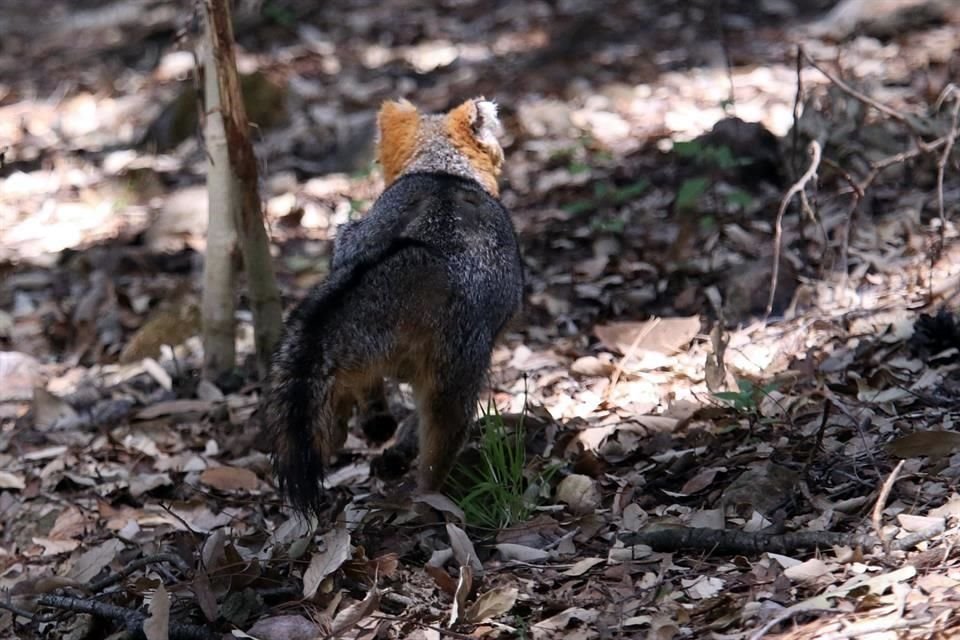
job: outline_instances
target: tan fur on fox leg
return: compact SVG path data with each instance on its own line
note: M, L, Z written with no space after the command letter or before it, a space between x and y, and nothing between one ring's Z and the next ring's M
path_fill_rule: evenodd
M431 389L418 398L418 412L420 416L419 435L419 454L418 489L423 492L432 492L441 490L469 433L473 417L472 409L476 403L476 398L465 398L463 393L447 394Z
M396 433L398 424L396 417L392 414L387 396L385 382L381 379L376 379L362 394L357 400L358 412L357 410L358 423L366 439L374 443L381 443L387 441Z

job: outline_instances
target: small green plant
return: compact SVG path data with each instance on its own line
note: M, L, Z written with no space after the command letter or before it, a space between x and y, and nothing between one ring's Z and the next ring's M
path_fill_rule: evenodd
M737 379L738 391L717 392L712 395L738 413L753 414L759 412L759 405L763 398L768 395L778 387L777 383L772 383L762 386L755 385L752 381L745 379Z
M261 9L262 15L266 18L284 27L291 28L296 26L296 14L289 8L277 3L267 3Z
M596 219L592 220L590 225L592 230L600 232L604 232L616 234L622 234L625 228L625 222L623 219L615 218L606 218L604 219Z
M725 198L729 204L743 208L749 207L753 203L754 197L746 191L736 188L725 194Z
M540 473L529 486L525 474L527 462L522 414L516 428L510 430L493 404L485 408L480 422L479 463L473 467L463 466L451 479L451 485L469 524L490 529L502 528L527 520L536 506L537 494L531 495L531 487L535 490L549 481L556 467L552 467Z
M691 211L710 185L709 179L705 177L696 177L684 180L679 187L675 201L675 206L678 210L685 211Z
M677 157L692 160L710 173L724 173L750 163L749 159L736 156L730 147L723 145L705 145L697 141L682 141L675 143L673 149ZM692 211L696 206L701 196L713 186L714 178L706 174L685 179L679 186L674 206L680 211ZM753 202L753 197L748 193L740 189L734 189L724 194L724 198L730 206L746 208Z
M593 197L578 200L565 204L562 208L571 214L577 215L609 206L621 205L637 197L649 188L650 182L644 178L635 182L619 187L614 187L608 183L598 182L594 184Z

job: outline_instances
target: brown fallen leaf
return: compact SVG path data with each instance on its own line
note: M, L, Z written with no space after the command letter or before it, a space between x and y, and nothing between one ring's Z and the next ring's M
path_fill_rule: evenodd
M606 562L605 558L590 557L588 558L584 558L578 561L571 567L562 573L562 575L573 577L578 577L584 574L597 565Z
M562 636L571 623L580 623L584 625L592 625L600 615L600 611L596 609L588 609L577 607L571 607L549 618L540 621L530 627L531 637L535 640L552 640Z
M48 429L61 419L75 418L78 414L67 402L47 391L42 387L35 387L33 394L33 413L35 426L41 429Z
M143 621L143 632L147 640L169 640L169 626L170 604L169 596L162 582L161 582L153 594L148 607L149 616Z
M135 417L142 420L148 420L167 415L174 415L190 413L205 413L211 410L216 404L205 400L193 400L183 399L161 402L157 403L145 408L137 413Z
M0 355L0 402L29 400L32 396L35 387L41 385L40 362L28 354L12 351L2 351Z
M452 523L447 523L446 528L454 555L460 565L470 565L478 576L483 574L483 569L471 540L463 529Z
M461 565L448 621L448 626L453 626L462 618L467 599L472 589L473 583L473 572L469 565Z
M428 565L425 566L425 571L434 581L439 588L450 596L454 596L456 592L458 583L453 578L442 566Z
M303 594L305 598L312 598L325 578L336 570L350 558L350 536L346 529L337 528L323 535L324 549L314 554L308 567L303 576Z
M199 479L203 483L221 491L254 490L259 486L259 479L253 471L238 467L223 466L209 468L202 472Z
M119 363L126 364L136 362L144 358L156 358L160 356L162 345L177 346L200 332L200 317L199 310L195 305L185 303L174 304L159 310L135 332L120 354Z
M7 489L22 490L26 487L25 478L22 474L16 474L5 471L0 471L0 489Z
M384 577L389 578L394 576L399 565L399 557L397 553L387 553L367 561L367 568L368 574L371 578L378 577Z
M354 626L372 614L378 609L380 601L380 591L375 587L370 590L365 598L360 602L349 606L337 613L333 621L330 635L333 637L341 637L344 631Z
M506 613L512 608L518 597L518 587L497 587L479 596L466 612L464 620L469 623L478 623L485 620L497 617Z
M690 495L700 492L710 486L715 478L718 472L727 470L725 468L715 467L703 470L685 483L680 492L681 494Z
M315 623L302 616L296 615L281 615L262 619L258 621L248 630L249 635L245 637L252 637L261 640L314 640L322 635L320 627Z
M942 458L948 456L960 448L960 433L949 431L934 431L919 431L898 438L887 445L888 451L893 455L900 458L912 458L925 457Z
M696 316L686 317L658 318L643 322L617 322L594 326L594 333L607 349L624 354L629 352L634 342L642 332L646 332L635 345L634 350L654 351L665 354L674 354L687 345L700 332L700 319Z
M69 573L69 577L80 582L90 582L105 567L111 563L119 552L124 549L124 545L119 539L110 539L86 551L75 559Z
M594 481L586 475L572 474L563 479L557 487L556 496L557 500L566 504L574 514L583 515L591 513L599 507L602 496Z
M201 570L196 573L192 582L192 589L196 597L198 605L208 622L214 622L217 618L219 611L215 594L212 589L209 577L205 570Z

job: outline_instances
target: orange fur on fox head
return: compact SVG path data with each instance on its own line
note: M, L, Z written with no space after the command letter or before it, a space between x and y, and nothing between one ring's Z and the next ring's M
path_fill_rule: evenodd
M475 98L463 103L444 115L421 115L413 105L406 101L386 101L379 112L379 142L378 157L383 170L385 180L388 185L404 173L437 171L459 175L476 180L495 197L499 192L497 181L503 163L503 152L497 139L502 130L497 114L496 104L483 98Z
M416 148L420 130L420 115L415 106L405 100L400 101L388 101L383 104L378 115L379 138L378 147L378 159L381 165L386 183L391 183L398 177L410 160Z

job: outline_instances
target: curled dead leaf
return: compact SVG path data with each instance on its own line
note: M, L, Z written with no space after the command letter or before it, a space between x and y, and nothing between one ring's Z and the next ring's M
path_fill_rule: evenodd
M201 473L200 478L201 482L221 491L254 490L259 486L259 479L254 472L243 468L226 466L210 468Z
M470 623L478 623L485 620L497 617L506 613L514 606L518 596L518 589L514 587L497 587L479 596L466 612L464 620Z
M898 438L887 445L888 451L893 455L900 458L910 458L927 457L942 458L950 455L960 447L960 432L934 430L932 431L919 431Z
M586 475L572 474L561 481L557 489L557 499L567 505L573 513L580 515L591 513L599 507L601 500L601 494L594 481Z
M314 554L309 565L303 576L303 594L305 598L312 598L325 578L339 568L344 562L350 558L350 536L346 529L336 528L323 536L324 550Z
M670 355L679 351L689 343L700 331L700 319L696 316L689 317L657 318L644 322L618 322L594 326L594 332L607 349L625 354L632 350L653 351Z
M151 597L148 609L149 615L143 622L143 632L147 640L169 640L169 634L170 600L168 594L162 582L161 582Z

